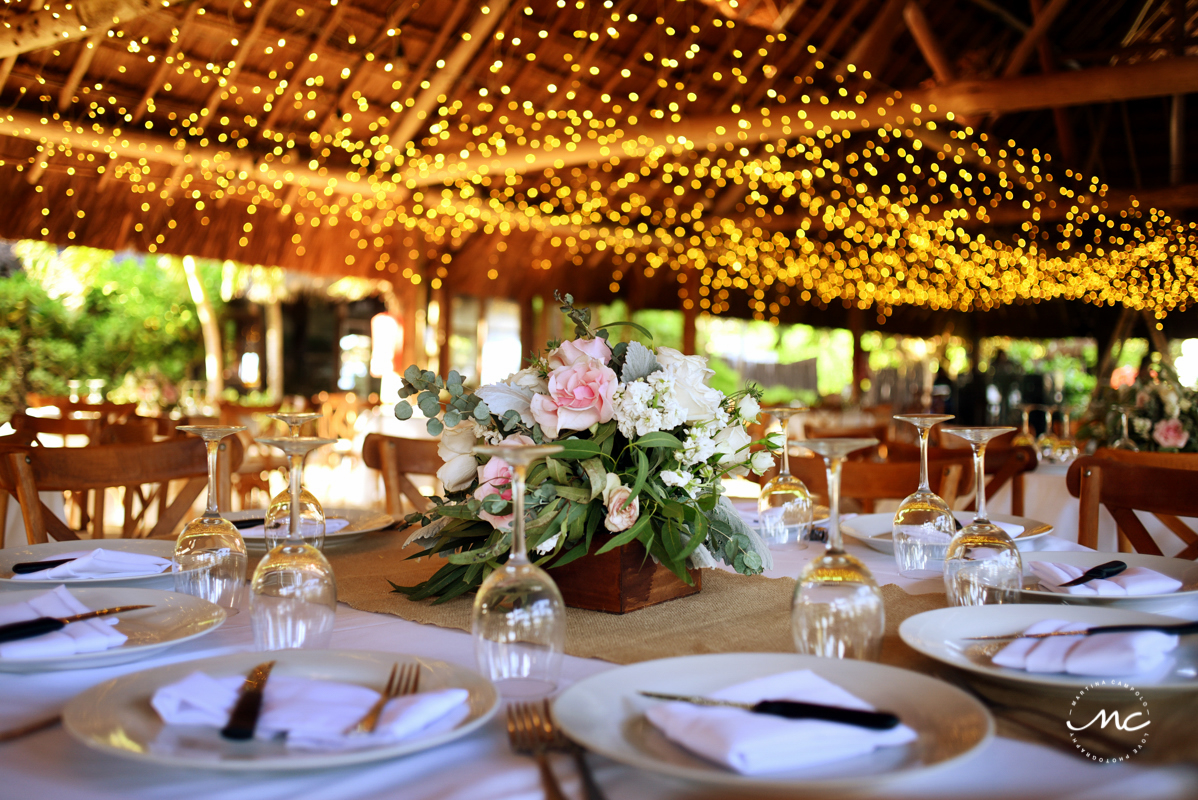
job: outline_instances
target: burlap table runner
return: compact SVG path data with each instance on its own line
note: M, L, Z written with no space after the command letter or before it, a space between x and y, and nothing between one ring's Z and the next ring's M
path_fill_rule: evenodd
M623 664L684 655L730 652L794 652L790 615L795 579L737 575L717 569L704 571L701 593L622 615L567 608L567 654ZM1074 691L1034 689L989 680L935 662L909 648L898 636L899 625L912 615L947 606L944 594L910 595L894 584L881 587L887 616L881 663L941 677L986 701L996 716L1000 736L1042 742L1076 753L1064 725ZM392 590L391 579L402 585L415 583L442 562L415 571L397 537L379 536L327 553L337 575L339 599L358 610L390 614L415 622L470 631L472 597L458 598L438 606L428 601L415 602ZM1198 763L1198 738L1190 733L1198 711L1198 692L1151 694L1154 744L1135 756L1136 763Z

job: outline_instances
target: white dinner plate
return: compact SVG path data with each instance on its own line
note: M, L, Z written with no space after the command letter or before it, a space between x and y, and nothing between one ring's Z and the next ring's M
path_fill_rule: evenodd
M175 544L174 540L148 539L103 539L93 540L64 541L0 549L0 590L18 590L53 587L61 584L94 587L133 587L169 590L174 589L174 577L170 571L149 575L119 578L25 580L13 580L12 565L17 563L50 560L69 552L102 548L107 550L145 554L167 559L173 559Z
M894 551L893 536L893 512L886 513L860 514L841 521L841 530L843 534L860 542L877 551L892 555ZM989 519L1003 529L1016 543L1020 550L1031 550L1029 543L1049 533L1054 529L1051 525L1026 518L999 514L991 514ZM973 520L973 512L965 511L958 511L953 513L964 526Z
M557 697L553 713L569 737L589 749L627 765L692 781L747 791L831 791L875 787L881 783L943 766L976 752L993 736L993 719L981 703L961 690L922 674L870 662L778 653L733 653L690 656L650 661L609 670L579 681ZM870 754L799 770L751 776L737 773L705 760L669 740L646 719L644 711L657 701L636 694L642 690L702 696L739 682L800 669L809 669L877 707L894 713L920 737L908 745L879 749Z
M903 622L899 631L902 640L915 650L943 663L995 679L1044 687L1062 687L1076 690L1093 683L1097 678L1059 673L1034 673L994 665L991 659L1007 642L971 641L966 637L1008 634L1021 631L1037 622L1054 619L1093 625L1109 625L1131 623L1177 623L1176 618L1125 609L1091 606L1073 606L1038 604L1004 604L945 608L914 615ZM1193 637L1181 637L1179 646L1169 657L1165 665L1148 673L1128 676L1115 676L1133 683L1140 689L1145 688L1194 691L1198 688L1198 644Z
M443 744L467 734L484 724L495 712L499 700L495 687L478 673L444 662L408 655L363 651L285 650L266 654L258 652L241 653L169 665L119 677L89 689L71 700L62 711L63 724L69 734L92 749L133 760L178 767L234 771L286 771L324 769L397 757ZM469 692L467 717L450 730L369 748L332 752L290 749L280 740L237 742L223 739L216 728L165 725L148 702L157 689L176 682L199 670L215 677L245 674L267 658L276 660L271 676L288 675L364 685L382 692L394 664L417 663L421 666L420 691L431 691L448 688L464 688Z
M1084 606L1106 606L1198 619L1198 561L1132 553L1110 553L1087 551L1046 552L1026 553L1022 556L1025 575L1022 602L1050 603ZM1153 570L1182 582L1183 586L1177 592L1166 594L1130 596L1080 596L1053 592L1042 587L1038 579L1030 573L1029 563L1033 560L1069 564L1084 570L1114 560L1124 561L1130 567L1141 567Z
M130 662L152 655L163 649L214 631L225 622L226 610L212 603L190 595L149 589L69 587L70 593L86 606L94 610L122 605L150 605L154 607L115 615L117 630L129 637L122 646L103 651L48 658L24 659L0 658L0 672L35 672L108 666ZM22 602L45 593L45 589L20 592L7 592L0 595L0 605Z
M347 520L349 525L334 533L327 533L325 537L325 547L336 547L353 541L368 533L380 530L394 524L394 519L389 515L375 510L335 507L325 507L326 519L338 518ZM222 516L230 520L264 519L266 509L250 509L241 511L223 512ZM265 534L254 534L246 535L247 531L243 530L242 534L249 552L266 552Z

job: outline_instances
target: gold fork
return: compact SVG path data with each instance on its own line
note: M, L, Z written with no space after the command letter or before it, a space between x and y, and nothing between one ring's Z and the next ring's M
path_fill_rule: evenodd
M346 735L366 734L373 733L376 728L382 712L388 701L396 697L418 693L420 670L419 664L407 664L401 668L399 664L394 664L385 688L378 699L360 720L345 730Z
M542 784L547 800L566 800L559 784L549 765L546 755L547 746L542 734L540 725L536 723L533 707L525 703L512 703L507 708L507 728L512 749L517 753L534 757L540 770Z
M534 721L538 726L544 743L549 750L566 753L572 756L582 779L587 800L606 800L606 797L598 785L585 758L585 751L581 746L569 739L553 717L549 700L544 700L539 710L533 706Z

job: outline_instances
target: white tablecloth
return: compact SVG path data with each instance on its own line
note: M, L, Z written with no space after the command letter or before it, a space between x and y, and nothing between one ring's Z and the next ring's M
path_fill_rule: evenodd
M477 733L437 749L382 763L300 774L227 774L144 765L90 751L57 727L0 746L0 797L57 800L176 800L181 797L226 800L448 799L475 800L531 800L543 797L533 760L511 754L500 714ZM1115 800L1198 797L1198 769L1141 767L1135 764L1094 765L1055 749L1000 737L967 762L886 787L875 796L890 798L1108 798ZM213 634L170 650L163 656L119 667L28 675L0 674L0 726L4 729L55 714L68 699L81 690L112 677L163 664L253 649L249 613L240 613ZM343 605L339 607L332 647L410 653L473 667L473 644L467 633L411 623L395 617L356 611ZM674 800L731 795L660 777L591 756L599 781L611 800ZM849 546L874 572L880 583L897 582L893 559L864 548ZM772 577L794 574L819 548L778 551ZM563 668L565 684L614 667L606 662L568 657ZM568 756L555 755L552 762L569 798L582 798L580 781ZM911 591L934 590L934 585L907 585Z

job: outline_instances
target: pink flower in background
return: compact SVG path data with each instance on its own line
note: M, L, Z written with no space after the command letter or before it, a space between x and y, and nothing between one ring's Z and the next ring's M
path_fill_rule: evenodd
M546 359L551 370L567 366L572 366L588 359L594 359L605 365L609 364L612 354L611 349L605 340L601 338L581 339L565 341Z
M603 492L603 498L607 511L604 523L607 530L614 533L626 530L634 524L639 517L639 496L628 503L631 492L630 488L623 485L615 474L608 472L606 485Z
M1163 448L1182 449L1187 444L1189 436L1180 420L1175 418L1158 421L1153 429L1152 438Z
M474 494L479 501L493 494L499 494L505 500L509 501L513 498L511 484L513 472L512 467L500 457L492 457L485 465L478 467L479 485ZM502 516L491 514L483 510L480 514L480 518L490 523L497 528L504 528L510 526L513 516L512 512ZM505 438L502 444L514 444L531 445L536 443L529 437L524 435L513 435Z
M534 395L531 402L532 416L547 438L556 439L562 430L582 431L595 424L609 421L613 415L613 396L619 382L616 373L599 361L591 358L586 358L570 366L559 367L549 374L548 393Z
M1129 387L1134 385L1138 372L1136 367L1129 365L1125 365L1116 368L1112 373L1110 382L1111 388L1118 389L1124 386Z

